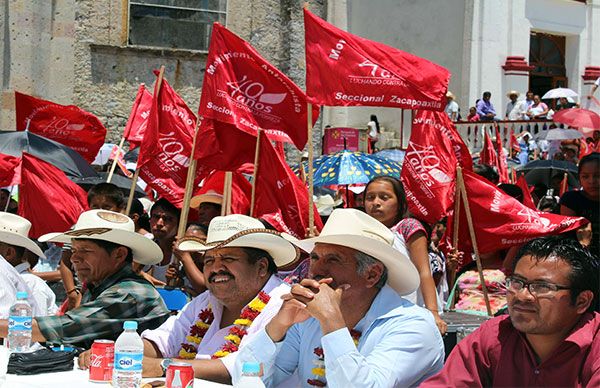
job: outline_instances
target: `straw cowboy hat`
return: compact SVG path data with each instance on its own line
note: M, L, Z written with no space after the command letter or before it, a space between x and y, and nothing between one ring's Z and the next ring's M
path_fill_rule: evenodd
M239 214L233 214L228 216L216 217L209 224L207 235L206 242L194 237L186 237L181 240L178 245L178 249L184 251L205 251L213 249L231 247L238 247L255 248L263 250L270 254L277 266L280 267L290 263L296 259L298 252L292 243L281 237L280 233L275 231L266 229L260 221L251 217Z
M418 288L420 282L418 272L410 259L393 247L394 233L384 225L364 212L354 209L335 209L330 216L319 236L303 240L291 240L302 249L308 252L312 251L316 243L327 243L351 248L376 258L384 264L388 271L388 284L401 295L410 294Z
M81 214L73 229L62 233L51 233L40 236L39 241L44 242L71 243L72 239L86 239L107 241L130 248L132 250L134 261L140 264L147 265L158 264L163 258L163 254L161 249L156 243L140 234L135 232L134 222L130 218L123 214L105 210L97 209L99 210L90 210Z
M314 203L320 216L328 216L331 214L335 207L339 206L343 201L342 199L334 200L332 196L328 194L324 195L318 196L314 202Z
M39 257L45 258L44 254L37 244L32 240L28 238L30 229L32 225L30 221L17 215L5 212L0 212L0 242L24 248L30 251Z
M509 99L511 95L516 95L517 97L517 99L520 95L520 93L518 91L514 90L510 90L506 95Z
M447 91L446 96L448 98L455 99L455 95L450 91Z

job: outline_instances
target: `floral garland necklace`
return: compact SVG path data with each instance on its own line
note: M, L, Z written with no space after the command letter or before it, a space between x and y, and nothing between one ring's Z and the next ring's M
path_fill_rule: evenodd
M247 330L252 324L256 318L263 310L270 299L269 295L261 290L258 295L243 308L239 318L234 321L234 326L229 330L228 334L224 337L226 341L219 350L214 353L211 358L220 358L237 351L242 338L247 334ZM198 320L190 327L190 331L186 338L186 342L181 343L181 348L179 352L179 357L183 359L195 359L199 345L214 320L214 316L210 303L207 308L202 310L198 316Z
M325 379L326 369L325 371L324 353L322 347L316 347L313 352L318 358L312 362L316 365L310 370L315 377L314 379L307 379L307 383L312 386L321 387L326 387L327 385ZM359 340L362 334L361 332L353 329L349 331L354 343L358 347Z

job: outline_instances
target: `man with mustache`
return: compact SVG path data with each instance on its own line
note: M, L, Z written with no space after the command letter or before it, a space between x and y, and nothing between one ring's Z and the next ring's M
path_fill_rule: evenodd
M234 384L240 379L243 362L261 362L264 368L263 380L266 386L290 387L285 381L291 376L298 375L302 387L314 386L335 388L362 387L396 387L415 386L442 368L444 355L443 342L430 311L414 305L399 295L412 293L419 285L419 274L408 258L393 248L393 233L383 224L357 209L337 209L332 212L319 237L294 242L310 253L309 277L296 285L285 295L282 307L269 324L239 351L233 376Z
M188 237L181 240L178 248L183 251L204 251L203 272L208 290L196 297L177 314L155 330L148 330L142 333L144 341L144 377L162 376L172 359L184 359L194 366L196 377L208 380L229 383L231 371L235 362L237 347L242 346L276 314L282 303L281 296L289 292L289 287L274 275L278 266L289 264L296 258L296 248L276 232L265 229L262 223L256 219L241 214L215 218L210 222L206 242L193 237Z
M532 240L520 250L513 266L513 275L507 278L508 302L509 315L494 318L486 322L476 331L464 339L454 348L440 373L425 382L421 387L476 386L583 386L600 387L600 315L597 311L600 285L600 260L576 241L555 236Z

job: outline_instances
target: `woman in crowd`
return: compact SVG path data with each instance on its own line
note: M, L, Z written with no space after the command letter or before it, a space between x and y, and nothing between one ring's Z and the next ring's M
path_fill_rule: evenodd
M365 190L365 207L366 213L378 220L392 230L395 235L394 247L411 259L420 274L420 288L416 293L406 296L406 298L430 310L434 316L437 325L442 335L447 331L447 324L440 318L441 306L437 299L437 292L430 267L428 251L428 240L425 228L418 220L408 217L407 210L407 204L403 187L401 182L393 177L379 176L369 182Z
M526 115L531 119L545 119L547 114L549 110L547 105L542 102L539 95L534 95L533 103L528 109Z

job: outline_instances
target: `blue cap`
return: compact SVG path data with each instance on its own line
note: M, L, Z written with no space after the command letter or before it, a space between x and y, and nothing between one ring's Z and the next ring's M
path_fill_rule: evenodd
M20 291L16 293L16 298L19 299L27 299L28 295L28 293L24 291Z
M242 374L260 374L260 371L261 367L260 363L250 362L244 362L242 368Z
M137 322L135 321L125 321L123 325L124 330L137 330L138 326Z

